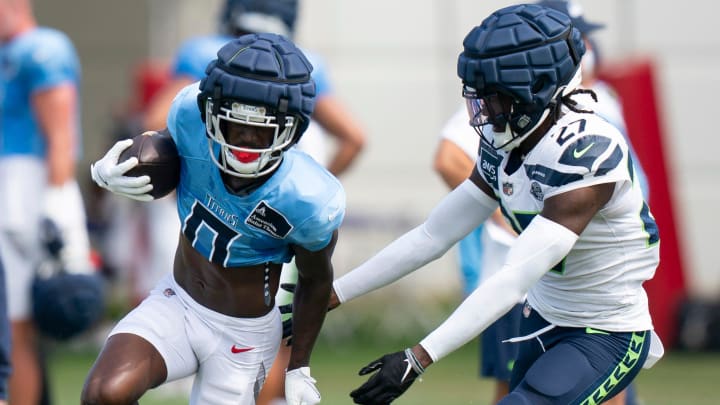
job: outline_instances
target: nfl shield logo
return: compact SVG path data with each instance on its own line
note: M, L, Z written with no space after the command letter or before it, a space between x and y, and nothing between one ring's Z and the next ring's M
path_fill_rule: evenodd
M513 184L508 182L503 182L502 186L502 190L505 195L510 196L513 194Z

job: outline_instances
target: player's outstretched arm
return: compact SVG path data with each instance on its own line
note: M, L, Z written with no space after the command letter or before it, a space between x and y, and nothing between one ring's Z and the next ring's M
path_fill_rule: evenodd
M330 242L321 250L314 252L293 244L298 272L298 281L294 292L293 305L293 340L292 349L286 375L286 400L290 405L310 404L320 403L320 394L315 385L315 380L311 377L309 365L311 353L327 311L333 274L331 259L337 240L338 230L334 230Z
M545 202L543 211L531 221L529 225L520 235L509 251L503 269L481 284L458 308L445 322L419 343L433 362L455 350L480 333L493 322L509 310L528 290L538 280L551 268L567 255L590 220L610 200L614 187L614 182L577 189L548 198Z
M425 222L397 239L374 256L333 283L333 289L339 303L343 303L393 282L443 255L448 249L487 219L498 206L497 202L471 180L466 180L446 196L431 212Z

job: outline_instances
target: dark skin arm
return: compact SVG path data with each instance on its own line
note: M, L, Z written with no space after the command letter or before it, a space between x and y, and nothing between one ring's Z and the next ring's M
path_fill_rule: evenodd
M322 250L315 252L310 251L298 246L292 246L295 253L295 261L298 271L298 280L293 299L293 339L292 350L287 369L290 370L309 365L310 356L327 311L333 277L333 271L331 259L337 240L338 232L334 231L330 243Z
M326 95L317 99L312 118L332 136L337 140L337 148L335 153L328 165L328 169L333 175L338 176L347 170L362 150L366 141L366 137L364 131L345 107L334 95Z
M603 183L566 192L546 199L540 215L567 228L579 236L590 221L607 203L613 195L615 183ZM418 359L425 368L433 363L430 356L420 344L416 344L412 349ZM490 196L491 189L475 168L469 179Z

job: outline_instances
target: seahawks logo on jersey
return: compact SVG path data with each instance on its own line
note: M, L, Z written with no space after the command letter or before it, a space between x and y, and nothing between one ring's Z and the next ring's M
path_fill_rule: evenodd
M553 137L556 143L563 148L562 152L558 160L561 166L555 168L540 164L525 165L526 173L529 179L551 187L560 187L573 182L581 180L590 173L595 177L604 175L616 168L623 158L623 152L620 146L610 138L605 136L585 133L586 120L581 119L571 123L563 128L557 135ZM563 165L567 167L583 168L588 171L584 173L577 170L570 171L561 169ZM614 145L611 153L607 151Z

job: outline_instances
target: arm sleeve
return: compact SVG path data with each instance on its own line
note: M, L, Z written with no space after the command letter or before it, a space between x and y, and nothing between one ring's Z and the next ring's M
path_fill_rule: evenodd
M432 211L425 222L403 235L360 266L334 282L333 287L341 303L391 283L441 256L459 240L482 223L497 208L498 203L487 195L469 180L466 180L443 199Z
M503 268L484 282L469 296L463 302L448 319L424 339L420 343L435 362L465 344L484 330L492 323L512 308L535 283L551 268L568 254L578 238L576 234L563 226L538 215L520 235L510 250Z

